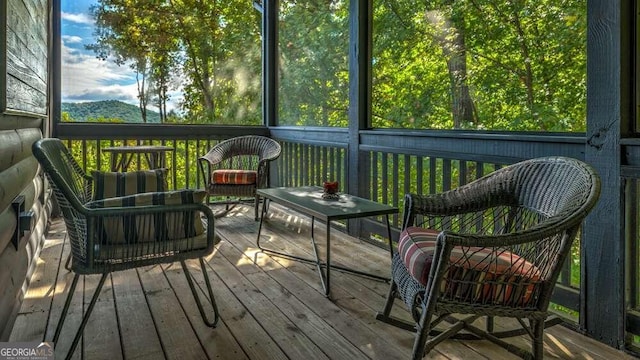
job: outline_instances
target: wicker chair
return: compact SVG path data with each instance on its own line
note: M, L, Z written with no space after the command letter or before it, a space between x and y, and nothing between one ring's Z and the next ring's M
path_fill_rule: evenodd
M560 322L557 317L549 316L548 308L554 286L583 220L596 203L600 192L600 179L591 167L577 160L563 157L549 157L529 160L502 168L482 178L453 190L433 195L406 194L405 200L402 232L393 255L391 286L384 309L376 316L379 320L416 332L412 358L419 359L446 338L468 339L487 339L524 358L543 359L543 332L546 327ZM396 297L401 299L409 309L415 322L408 322L389 315ZM532 353L502 339L528 333L532 340ZM494 331L493 316L516 318L519 325L512 329ZM476 319L484 320L486 327L472 324Z
M203 320L207 326L216 327L219 316L203 257L212 253L214 245L214 230L213 215L209 207L203 204L205 192L189 190L169 192L155 192L95 200L93 196L94 179L85 173L59 139L50 138L37 141L33 146L33 153L42 166L52 188L64 219L71 248L71 270L75 273L53 339L56 344L64 323L80 275L102 274L66 358L72 356L109 272L162 263L180 262ZM189 270L185 263L186 259L199 259L203 276L208 292L208 298L213 309L213 321L206 314ZM206 222L202 220L201 214L206 217Z
M207 187L208 195L240 198L245 197L253 197L255 202L255 219L258 219L259 196L256 195L256 189L268 187L269 181L269 162L278 158L281 152L281 147L275 140L262 136L248 135L233 138L223 141L214 146L207 154L199 158L200 169ZM231 201L227 200L222 202L228 206ZM207 203L209 203L209 196L207 196Z

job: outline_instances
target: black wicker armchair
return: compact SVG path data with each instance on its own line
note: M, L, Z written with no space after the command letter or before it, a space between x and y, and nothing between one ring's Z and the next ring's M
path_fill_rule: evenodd
M268 187L269 181L269 162L276 159L280 156L281 150L279 143L272 139L262 136L248 135L233 138L223 141L212 147L207 154L199 158L201 172L205 178L206 187L208 192L207 203L209 203L209 196L218 196L238 198L247 197L254 198L255 204L255 219L258 219L259 196L256 195L256 189ZM229 200L222 202L227 204L228 209Z
M543 334L545 327L558 323L557 318L549 317L548 309L553 289L583 220L596 203L600 192L600 179L590 166L577 160L563 157L550 157L529 160L502 168L478 180L450 191L433 195L406 194L403 227L392 262L392 281L386 304L377 319L416 332L412 359L420 359L440 342L448 338L471 339L487 339L524 358L543 359ZM414 317L414 324L390 316L395 297L402 299ZM519 324L515 329L494 331L493 316L516 318ZM532 340L532 353L503 339L528 333ZM485 322L486 327L472 324L478 319Z
M124 188L140 189L146 186L164 190L163 171L159 170L131 173L104 173L94 172L93 177L86 174L74 159L69 151L59 139L50 138L37 141L33 146L33 153L43 168L51 186L65 222L71 249L71 270L75 273L52 341L57 342L80 275L102 274L66 358L72 356L109 272L162 263L180 262L203 320L207 326L215 327L218 320L218 311L203 258L212 253L214 246L214 219L211 209L202 203L206 193L202 191L186 190L167 192L152 192L131 194L124 196L103 198L95 197L97 193L106 194L112 191L103 189L112 178L120 182L111 186L120 190ZM213 310L213 320L206 314L189 270L185 263L186 259L199 259L209 301ZM99 191L93 188L102 187Z

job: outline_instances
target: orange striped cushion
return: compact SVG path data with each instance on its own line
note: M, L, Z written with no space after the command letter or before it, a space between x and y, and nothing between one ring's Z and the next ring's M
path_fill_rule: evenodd
M257 180L257 172L249 170L240 170L225 169L221 170L214 170L212 176L214 184L227 184L246 185L255 184Z
M519 256L507 251L497 252L492 248L470 247L456 247L452 250L448 272L445 276L445 280L441 285L441 291L446 296L466 301L479 302L490 302L508 305L521 305L528 302L532 296L535 283L540 282L540 272L537 267ZM410 274L420 283L426 287L434 255L438 231L416 227L408 227L400 236L398 247L398 253Z

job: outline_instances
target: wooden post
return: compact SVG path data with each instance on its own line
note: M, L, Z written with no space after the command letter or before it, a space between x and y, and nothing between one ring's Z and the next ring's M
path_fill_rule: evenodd
M348 183L346 190L352 195L367 197L369 174L367 156L361 154L359 150L360 140L360 130L370 128L370 111L371 95L370 91L371 75L371 29L372 13L368 0L352 0L350 4L349 14L350 19L349 58L349 134L347 179ZM349 234L356 237L360 235L361 225L359 220L349 220L347 229Z
M621 132L626 132L631 119L632 87L632 27L633 9L627 0L593 0L588 2L587 13L588 24L587 47L587 126L585 160L596 168L602 180L602 190L600 200L585 222L581 252L581 311L580 324L589 336L616 348L624 347L625 322L624 285L624 244L622 211L620 169L621 164L620 149Z
M51 1L52 10L50 18L51 19L50 30L51 32L49 36L50 42L50 57L49 62L51 71L49 71L49 97L50 101L49 106L49 123L51 127L47 130L47 126L43 126L43 133L44 137L52 136L55 137L59 136L58 129L58 125L61 121L61 45L62 41L61 36L61 19L62 13L60 0Z
M262 59L263 69L262 73L263 81L263 124L269 127L277 125L278 89L278 70L277 66L278 38L277 28L278 20L277 16L279 4L279 0L264 0L262 3L262 30L263 34L262 47Z

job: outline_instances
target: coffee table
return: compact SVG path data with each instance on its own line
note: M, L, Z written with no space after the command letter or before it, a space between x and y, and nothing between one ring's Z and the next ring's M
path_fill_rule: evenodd
M390 214L398 213L398 208L348 194L340 194L339 200L323 200L322 195L323 191L321 187L309 186L311 187L287 187L259 189L255 193L265 199L262 209L257 238L257 246L262 251L297 260L316 264L319 273L325 295L330 297L330 269L333 268L348 272L381 280L388 281L387 278L346 267L331 265L331 239L330 230L332 221L383 215L385 215L390 248L389 252L392 257L391 236L391 231L389 219ZM315 259L301 257L262 247L260 243L260 236L269 201L273 201L311 217L311 238ZM314 226L315 218L326 223L326 261L323 262L320 258L314 234Z

